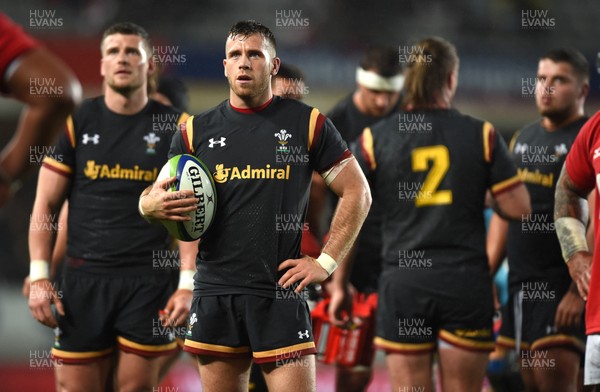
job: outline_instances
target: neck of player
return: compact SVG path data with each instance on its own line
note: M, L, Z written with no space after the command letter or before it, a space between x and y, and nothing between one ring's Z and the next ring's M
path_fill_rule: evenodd
M235 94L233 90L230 90L230 104L236 108L243 109L250 109L257 108L263 105L271 99L274 96L270 87L264 91L266 92L259 95L252 97L241 97Z
M108 86L105 90L105 103L110 110L118 114L127 115L131 115L139 113L144 108L148 102L148 95L145 85L127 94L118 92Z
M547 115L542 118L542 126L548 131L552 132L565 127L570 124L580 119L585 116L584 108L580 107L575 110L574 111L562 114Z

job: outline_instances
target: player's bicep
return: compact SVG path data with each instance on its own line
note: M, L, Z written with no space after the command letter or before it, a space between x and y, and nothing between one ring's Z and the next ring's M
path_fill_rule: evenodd
M516 220L520 220L523 216L531 213L530 197L526 187L522 182L517 183L509 189L492 195L495 201L495 211L505 219Z
M36 193L36 197L33 209L41 212L46 211L52 213L56 213L62 205L66 197L71 181L70 177L44 166L42 166L39 173Z
M367 181L355 158L351 157L346 160L341 162L334 166L331 170L338 171L334 179L328 185L331 190L339 197L343 197L346 191L365 192L370 193Z
M184 142L181 132L177 132L173 137L171 143L168 155L168 159L172 158L174 156L188 153L188 151Z

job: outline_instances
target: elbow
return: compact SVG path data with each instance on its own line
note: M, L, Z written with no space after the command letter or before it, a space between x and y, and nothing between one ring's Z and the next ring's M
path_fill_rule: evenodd
M63 94L56 98L53 102L54 109L66 115L71 113L81 102L82 98L82 88L80 82L75 78L69 78L65 84L63 91Z
M365 214L365 216L367 215L372 203L372 197L371 193L370 188L366 183L362 190L360 204Z
M523 184L521 184L514 189L502 194L495 198L496 207L495 210L502 218L509 220L521 220L523 217L532 213L530 198L530 196L526 188Z

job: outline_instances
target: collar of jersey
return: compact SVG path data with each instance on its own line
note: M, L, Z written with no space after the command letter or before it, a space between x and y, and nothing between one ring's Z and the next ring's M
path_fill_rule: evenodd
M229 103L230 107L235 111L240 113L249 114L256 113L261 111L268 107L269 105L273 100L273 95L267 102L262 105L258 107L250 108L239 108L232 105L230 100Z

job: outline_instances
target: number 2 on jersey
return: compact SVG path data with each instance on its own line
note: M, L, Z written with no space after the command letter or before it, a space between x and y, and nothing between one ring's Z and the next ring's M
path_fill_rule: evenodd
M431 168L428 173L424 181L420 192L418 192L415 202L416 207L423 207L427 206L452 204L452 190L438 190L439 185L447 172L450 165L449 152L447 147L443 145L437 145L431 146L415 148L412 152L412 170L415 172L427 171L429 168L429 162L432 162Z

